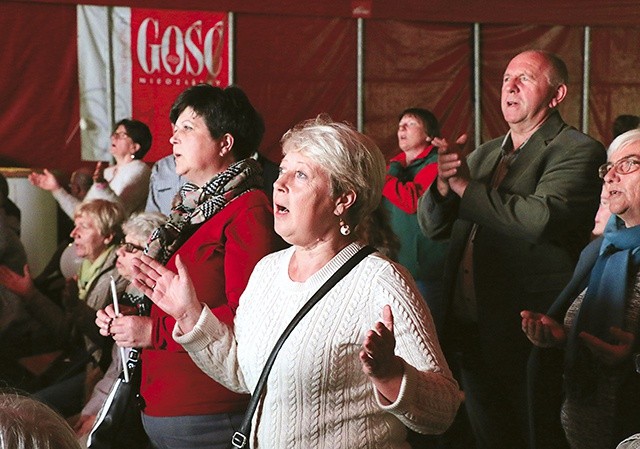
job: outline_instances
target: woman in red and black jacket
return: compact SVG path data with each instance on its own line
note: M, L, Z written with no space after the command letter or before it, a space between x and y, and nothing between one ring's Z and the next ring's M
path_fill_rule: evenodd
M175 262L178 257L189 269L199 298L224 322L232 324L239 298L256 263L264 256L277 248L271 205L263 191L260 165L250 157L257 149L264 131L263 121L244 93L237 87L222 89L204 84L191 87L179 95L171 109L170 118L173 125L173 134L170 140L176 162L176 172L188 180L176 197L168 223L154 232L148 244L147 253L177 272ZM226 448L232 435L239 425L249 397L229 391L202 372L172 336L175 320L156 307L152 307L150 317L126 316L116 318L111 308L106 309L96 320L114 318L110 330L117 344L126 347L143 347L141 393L146 405L143 411L143 422L154 448Z

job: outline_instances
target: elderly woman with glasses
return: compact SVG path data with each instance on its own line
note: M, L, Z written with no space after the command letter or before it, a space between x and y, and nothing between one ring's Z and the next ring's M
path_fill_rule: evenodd
M128 282L117 273L116 266L116 246L122 237L121 225L124 219L124 213L118 204L101 199L81 203L76 209L71 235L76 252L83 260L75 279L69 280L61 304L57 304L38 290L34 285L27 264L22 275L16 273L4 266L0 266L0 283L20 297L33 318L47 328L53 341L69 355L85 361L86 369L46 388L37 393L38 397L52 406L65 416L72 416L82 408L85 393L102 375L108 361L103 355L109 351L111 341L101 335L94 322L95 312L111 301L110 282L113 276L118 293L123 292ZM89 364L92 360L105 363L101 365Z
M116 266L118 273L127 280L131 281L133 277L133 259L141 254L154 230L166 223L168 217L156 212L144 212L135 214L128 218L122 226L124 237L116 252L117 257ZM122 370L122 355L126 353L114 345L112 349L112 361L104 376L95 386L78 419L74 423L74 432L85 442L88 434L94 424L99 411L107 397L111 387ZM138 417L129 414L123 428L113 430L117 432L113 440L122 447L142 447L146 438L141 433L141 423ZM130 283L125 292L120 298L120 311L137 314L140 307L144 310L145 304L143 295ZM104 316L104 312L98 310L99 317L96 321L99 326L104 326L109 333L114 321Z
M611 448L623 438L637 431L640 414L637 405L640 401L640 377L636 372L633 354L639 351L638 338L640 312L640 130L633 130L616 137L608 151L609 162L599 167L599 175L604 181L604 188L612 215L605 228L603 236L595 240L584 249L571 280L546 315L529 311L521 311L522 329L535 346L530 363L531 406L537 447L559 447L557 442L545 441L550 423L544 419L559 415L569 446L573 448ZM563 403L551 415L546 413L553 404L548 403L549 390L563 388ZM562 380L551 377L555 366L562 367Z
M116 123L111 138L110 151L115 161L114 165L107 166L102 162L98 162L93 177L93 184L87 193L85 199L101 198L120 203L128 216L132 212L143 210L147 199L149 180L151 172L146 163L141 160L149 151L152 141L152 135L147 125L141 121L130 119L123 119ZM69 217L73 218L75 207L82 201L62 188L56 178L49 170L45 169L42 173L30 173L29 180L32 184L45 190L51 191L54 197L61 207Z

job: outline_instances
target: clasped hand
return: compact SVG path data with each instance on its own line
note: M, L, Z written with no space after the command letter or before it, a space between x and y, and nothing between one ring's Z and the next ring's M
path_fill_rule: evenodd
M440 194L445 197L452 189L458 196L462 197L470 179L469 169L466 162L466 154L463 147L467 139L467 135L463 133L456 141L454 145L449 144L447 140L443 138L434 138L433 143L438 149L438 168L437 187Z
M96 318L95 322L99 329L100 334L104 336L112 336L117 346L129 348L134 347L140 348L151 347L152 343L151 338L151 331L152 323L149 317L138 316L136 308L129 306L120 305L120 314L116 314L113 305L109 305L103 309L96 312Z
M4 265L0 265L0 285L2 285L15 294L23 298L26 298L30 296L34 293L35 289L31 276L29 267L26 263L23 268L23 275L16 273L8 267Z
M389 305L385 305L382 312L382 320L377 322L372 329L367 332L359 356L363 371L371 380L382 395L392 404L397 398L404 371L404 364L401 358L395 355L395 339L393 325L393 315Z
M97 162L97 163L92 176L93 182L97 184L106 182L105 178L104 177L104 173L105 169L108 164L105 162L101 161Z

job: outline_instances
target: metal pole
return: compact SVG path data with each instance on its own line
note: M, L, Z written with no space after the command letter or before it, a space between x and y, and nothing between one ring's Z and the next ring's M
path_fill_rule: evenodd
M108 131L112 130L116 122L116 111L115 77L114 44L115 35L114 28L114 21L113 17L114 11L114 7L110 6L107 9L108 33L108 66L109 88L109 101L110 103L109 108L110 128Z
M357 21L357 130L364 133L364 18L358 18Z
M474 69L474 137L475 135L474 143L476 149L481 143L481 134L482 130L481 113L481 75L480 46L480 23L474 23L473 33Z
M228 52L229 56L228 69L228 84L231 85L234 83L235 79L235 16L233 12L228 12Z
M583 81L582 104L582 133L588 133L589 125L589 105L590 71L590 26L586 26L584 30L584 48L583 71Z

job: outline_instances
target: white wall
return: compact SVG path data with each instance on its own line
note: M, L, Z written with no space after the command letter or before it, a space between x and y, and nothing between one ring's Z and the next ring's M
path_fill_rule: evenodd
M0 172L6 176L9 186L9 198L21 209L21 240L26 250L29 266L33 277L37 276L43 269L57 248L57 209L56 202L50 192L38 188L30 184L27 177L31 169L0 169Z

